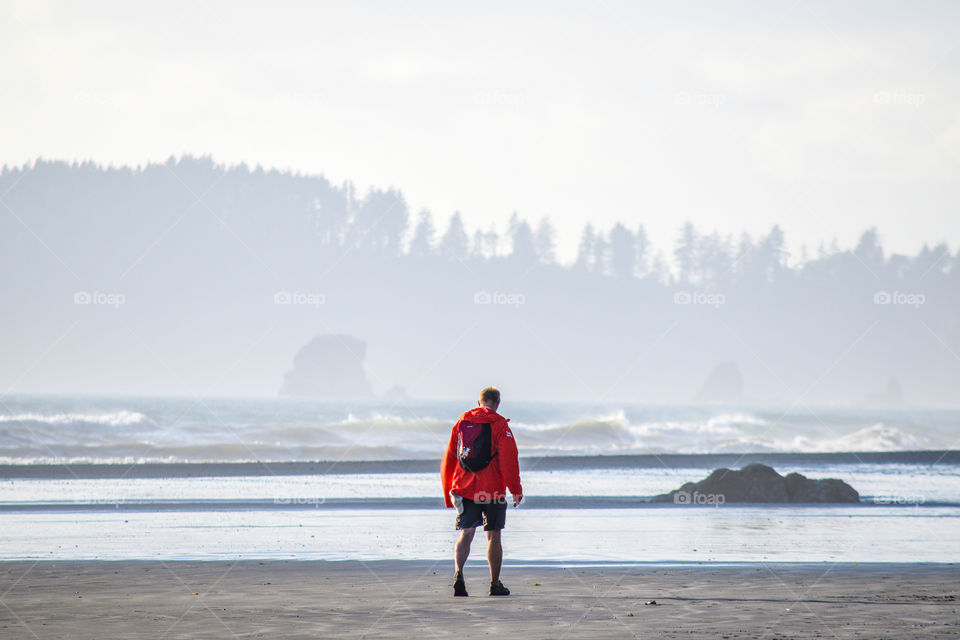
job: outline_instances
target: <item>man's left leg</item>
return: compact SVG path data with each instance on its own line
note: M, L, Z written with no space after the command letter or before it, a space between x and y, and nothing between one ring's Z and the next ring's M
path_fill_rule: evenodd
M455 572L459 574L462 570L469 555L471 546L475 531L475 527L462 529L455 547Z
M462 570L469 555L471 543L473 539L475 531L475 527L462 529L455 548L455 571L454 596L466 597L468 594L465 587L465 582L462 574Z

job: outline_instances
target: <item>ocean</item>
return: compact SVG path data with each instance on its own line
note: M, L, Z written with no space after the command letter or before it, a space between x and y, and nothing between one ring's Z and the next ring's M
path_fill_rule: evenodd
M412 401L329 402L316 400L25 395L4 397L0 409L0 559L383 559L440 560L449 557L455 536L452 511L442 508L438 463L454 421L469 403ZM512 562L541 563L842 562L960 562L960 411L944 409L864 409L845 407L707 406L508 402L500 407L518 438L525 502L508 513L505 549ZM860 505L698 505L650 504L650 497L704 477L715 467L738 468L750 462L765 462L784 474L796 471L813 478L840 477L860 492Z

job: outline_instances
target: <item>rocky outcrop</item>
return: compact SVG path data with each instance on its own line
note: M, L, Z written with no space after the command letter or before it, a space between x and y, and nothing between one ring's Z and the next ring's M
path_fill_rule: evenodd
M742 401L744 384L742 374L737 364L732 362L726 362L718 365L711 371L695 397L695 401L699 403L734 403Z
M676 490L653 497L652 502L666 502L700 504L736 503L859 503L859 493L840 479L810 479L797 472L782 476L769 466L756 463L745 466L741 470L717 469L701 482L687 482Z
M366 348L365 342L349 335L321 335L316 337L300 349L294 358L293 367L285 376L280 395L331 398L358 398L372 396L372 388L366 376L363 364Z
M888 376L884 389L870 394L865 398L864 403L869 406L888 407L894 407L904 405L904 398L901 384L895 376Z

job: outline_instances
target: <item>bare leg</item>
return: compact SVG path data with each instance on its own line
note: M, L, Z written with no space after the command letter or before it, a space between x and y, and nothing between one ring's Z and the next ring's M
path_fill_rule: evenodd
M496 530L486 532L488 540L487 557L490 570L491 583L495 584L499 581L502 561L501 531Z
M465 564L469 555L472 541L475 533L475 528L461 529L461 534L457 541L455 548L455 571L460 572Z

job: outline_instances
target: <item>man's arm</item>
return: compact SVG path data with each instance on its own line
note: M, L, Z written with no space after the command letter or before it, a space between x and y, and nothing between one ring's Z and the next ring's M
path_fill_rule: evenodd
M520 478L517 446L512 432L508 424L504 423L504 427L500 432L500 436L497 446L497 454L500 460L500 468L515 505L519 504L522 499L523 492Z
M445 504L447 508L452 508L454 505L450 496L450 490L452 486L453 476L457 463L456 451L457 443L456 441L457 427L456 423L452 430L451 435L441 466L441 479Z

